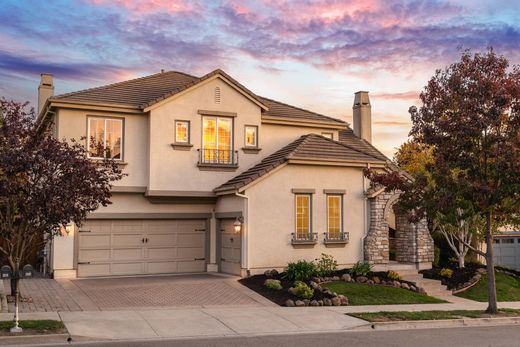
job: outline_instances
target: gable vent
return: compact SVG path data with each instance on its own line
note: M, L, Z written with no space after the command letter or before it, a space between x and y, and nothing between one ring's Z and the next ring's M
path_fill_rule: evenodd
M221 94L220 87L216 87L215 90L215 103L220 104L221 100Z

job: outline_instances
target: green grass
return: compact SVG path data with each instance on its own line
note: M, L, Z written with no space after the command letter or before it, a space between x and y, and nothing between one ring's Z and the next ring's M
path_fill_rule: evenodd
M496 283L497 301L501 302L508 301L520 301L520 280L508 275L500 273L496 273ZM476 285L465 291L455 295L468 299L483 302L488 302L487 289L487 275L483 275L480 281Z
M54 320L19 320L19 326L23 329L29 329L39 331L65 329L63 322ZM14 326L13 321L0 321L0 330L5 330L7 331Z
M446 301L431 297L404 289L377 285L370 285L357 283L337 282L331 282L321 285L324 287L328 288L335 293L345 295L348 299L350 305L379 305L402 304L415 304L438 303L446 303Z
M455 310L451 311L425 311L411 312L407 311L389 312L352 313L348 315L371 322L400 321L431 320L461 319L462 318L487 318L492 316L482 311L472 310ZM520 316L520 310L514 309L500 309L498 316L503 317L515 317Z

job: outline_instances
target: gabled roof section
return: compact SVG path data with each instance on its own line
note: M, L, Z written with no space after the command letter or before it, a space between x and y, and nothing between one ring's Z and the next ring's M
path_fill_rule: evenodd
M349 128L339 131L339 142L340 142L350 147L352 147L365 153L366 154L385 161L389 161L391 160L387 157L369 142L365 140L360 138L354 134L353 130Z
M169 71L130 80L70 93L54 96L49 101L60 101L84 103L93 103L123 105L132 108L138 109L163 96L172 91L177 90L200 79L187 74L175 71Z
M287 118L288 120L311 121L316 121L330 123L344 127L346 127L347 123L341 120L337 119L314 112L304 109L300 108L277 101L263 97L258 97L268 106L269 110L263 113L263 116L270 116L284 119Z
M316 134L306 134L276 152L265 158L258 164L228 181L214 190L217 194L222 192L235 191L246 186L284 164L292 160L330 163L345 162L372 163L376 163L385 164L384 160L366 154L339 142L324 137Z

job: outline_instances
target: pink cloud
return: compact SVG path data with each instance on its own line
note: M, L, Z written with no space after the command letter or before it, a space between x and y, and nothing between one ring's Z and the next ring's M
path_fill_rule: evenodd
M134 14L145 14L153 12L164 11L170 13L185 12L189 12L194 9L193 2L190 2L182 0L88 0L92 3L98 5L115 5L121 7L123 7Z

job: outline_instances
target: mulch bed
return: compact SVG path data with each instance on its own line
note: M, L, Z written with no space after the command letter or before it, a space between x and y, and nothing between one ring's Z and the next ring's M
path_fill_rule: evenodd
M460 268L455 264L450 263L450 264L444 267L453 270L453 274L451 278L447 278L440 275L440 271L444 268L442 267L434 267L431 269L419 271L425 278L439 280L441 281L443 285L447 285L447 288L451 290L458 288L465 283L466 283L474 276L476 271L480 268L485 268L485 266L472 263L466 264L464 268Z
M238 282L277 304L281 306L285 306L285 304L288 299L295 300L301 300L301 299L289 293L288 290L294 283L284 278L285 273L281 273L273 277L268 277L264 274L252 276L247 278L240 279ZM280 280L283 289L279 290L272 290L264 286L265 280L269 278L279 280ZM322 300L326 298L331 299L333 296L314 290L314 296L309 300ZM366 277L371 278L376 276L383 280L389 280L387 277L387 272L372 272ZM350 269L343 269L334 272L330 277L336 276L341 278L342 274L350 273ZM411 282L403 281L409 284L413 284ZM305 282L309 285L309 280Z

